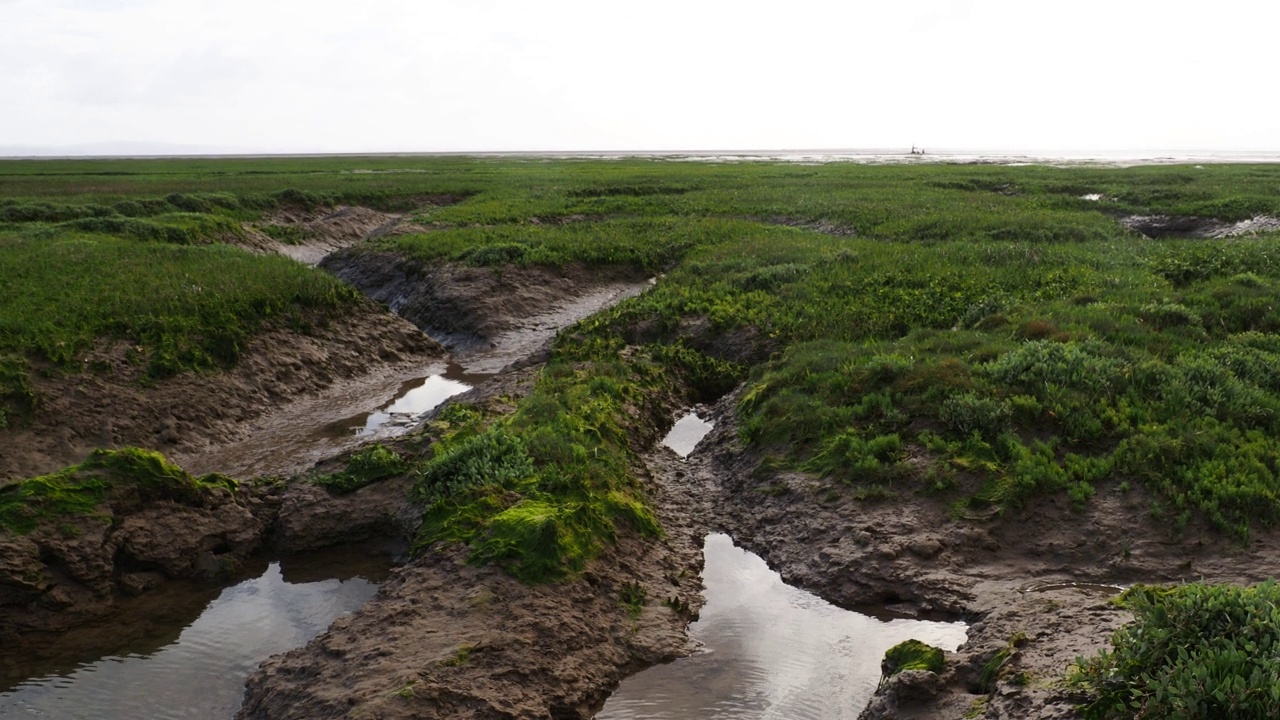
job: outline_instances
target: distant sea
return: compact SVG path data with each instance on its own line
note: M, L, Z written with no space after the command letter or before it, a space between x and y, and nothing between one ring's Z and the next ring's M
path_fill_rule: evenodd
M41 148L25 153L22 148L0 147L0 159L83 159L212 158L384 157L468 157L550 159L601 159L650 158L670 161L732 163L737 162L787 162L803 164L819 164L843 162L866 164L933 163L974 163L1008 165L1034 164L1131 166L1137 165L1234 163L1280 163L1280 151L1028 151L925 149L923 154L911 154L907 148L891 149L722 150L706 151L563 151L396 152L311 153L307 152L258 153L209 150L192 151L123 149L119 152L76 152L77 148L67 148L68 152L59 152L53 148Z

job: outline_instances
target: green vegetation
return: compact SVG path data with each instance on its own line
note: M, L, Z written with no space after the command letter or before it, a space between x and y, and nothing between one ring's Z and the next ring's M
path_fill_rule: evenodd
M629 616L633 619L638 618L642 613L647 600L647 593L644 587L638 582L633 581L624 584L620 593L620 598L621 602L628 612Z
M921 670L936 673L942 672L944 665L944 654L941 649L914 639L909 639L894 646L885 652L881 665L883 681L903 671L912 670Z
M656 438L657 395L673 382L661 366L641 353L625 359L594 344L577 344L575 359L566 351L543 371L532 393L511 416L468 431L459 431L437 444L436 454L419 471L413 494L426 508L416 547L420 549L441 541L469 543L474 562L496 562L518 577L531 582L551 580L580 571L588 559L615 536L619 522L646 535L660 532L654 516L646 505L628 466L633 453ZM647 406L650 412L635 414L627 410Z
M215 372L238 361L254 334L274 326L306 331L356 306L357 295L318 270L233 248L247 222L286 244L304 241L303 230L265 217L276 208L355 204L407 212L429 232L377 239L358 250L495 268L580 263L661 275L653 289L562 332L531 394L504 417L450 404L434 419L431 457L413 462L382 446L368 447L319 483L341 493L394 474L408 474L423 514L415 549L461 542L474 562L492 562L530 583L572 576L620 532L661 533L631 468L680 405L714 400L745 382L738 409L743 441L771 467L832 479L823 493L870 499L931 492L962 516L996 517L1056 494L1085 509L1099 493L1142 491L1152 514L1179 530L1198 517L1241 541L1280 520L1280 262L1276 234L1221 240L1147 239L1122 227L1124 216L1161 214L1235 220L1280 213L1280 168L1266 165L1139 168L745 163L386 157L198 160L0 161L0 433L39 413L38 378L112 369L87 362L99 348L124 348L145 381L194 370ZM1078 666L1094 717L1275 716L1274 584L1249 589L1206 587L1133 591L1125 597L1139 621L1116 636L1115 650ZM0 527L21 533L62 516L97 512L117 498L191 493L221 478L194 479L141 451L96 454L81 466L0 488ZM1027 680L1011 672L1017 640L991 657L980 683ZM934 665L931 652L895 658L896 668ZM645 600L629 587L619 600L633 609ZM780 484L763 492L805 492Z
M1082 709L1085 716L1092 719L1222 717L1260 720L1280 715L1280 586L1270 581L1250 587L1193 584L1173 587L1138 586L1124 593L1118 601L1135 614L1135 621L1115 633L1110 651L1104 650L1092 659L1078 659L1070 682L1089 699Z
M347 460L346 467L341 471L316 475L311 478L312 482L339 495L351 493L372 483L406 472L410 467L410 463L399 454L378 442L365 446L351 455Z
M88 515L101 511L104 504L114 507L135 507L163 500L192 505L200 505L204 493L213 488L238 489L236 481L219 474L193 477L155 452L134 448L116 450L96 450L82 463L53 473L0 487L0 530L20 534L31 533L45 520L58 521L71 517Z
M336 280L281 257L255 256L230 246L189 247L127 240L108 235L61 233L47 238L0 232L0 276L7 278L0 290L0 394L17 413L30 409L29 393L22 378L29 371L25 357L72 369L99 340L118 341L132 348L127 358L145 365L148 377L167 377L183 371L231 366L240 358L253 334L269 323L304 330L357 303L359 295Z
M219 244L276 207L354 204L409 211L430 232L379 239L361 250L483 266L596 264L664 274L654 289L563 332L535 390L510 417L441 418L446 435L428 464L408 468L425 511L418 547L449 540L469 544L475 561L496 561L527 580L574 573L622 524L657 532L629 467L677 402L713 400L747 379L740 409L744 438L768 463L848 482L855 497L882 498L905 492L936 492L963 513L1012 511L1047 494L1062 494L1081 508L1110 486L1145 488L1153 513L1179 528L1198 515L1239 539L1280 519L1280 384L1271 370L1280 358L1280 259L1271 236L1222 240L1148 240L1117 222L1130 214L1195 215L1230 220L1280 212L1280 169L1264 165L1136 168L738 163L403 157L121 161L0 162L0 275L11 280L0 290L0 424L20 423L39 406L30 381L36 362L70 370L102 339L123 341L152 378L233 364L253 334L274 323L306 330L357 301L325 274ZM280 240L297 242L297 228L282 226Z

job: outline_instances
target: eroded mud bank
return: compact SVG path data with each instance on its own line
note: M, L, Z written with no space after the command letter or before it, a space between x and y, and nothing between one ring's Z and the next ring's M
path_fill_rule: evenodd
M407 489L404 481L390 480L339 498L305 482L291 485L246 484L236 491L211 487L189 497L143 501L127 489L115 492L89 516L45 521L28 534L0 534L0 643L18 652L23 644L49 642L48 634L114 615L132 599L173 581L189 581L210 587L235 576L249 558L267 547L278 553L295 553L377 537L400 536L398 521Z
M1047 497L1018 513L984 518L957 518L943 499L903 491L889 500L859 500L849 487L796 474L767 470L739 444L730 396L717 406L716 427L684 467L693 486L715 488L718 512L712 523L767 560L788 581L845 608L878 607L913 616L971 619L968 643L947 656L947 670L940 676L922 672L902 673L880 690L862 716L867 719L920 717L1073 718L1075 700L1059 684L1068 666L1079 655L1093 655L1130 616L1110 603L1107 586L1201 580L1243 582L1262 581L1278 559L1274 532L1256 539L1244 549L1206 527L1188 527L1182 539L1171 537L1168 525L1152 519L1150 499L1137 489L1102 488L1083 511L1074 510L1065 498Z

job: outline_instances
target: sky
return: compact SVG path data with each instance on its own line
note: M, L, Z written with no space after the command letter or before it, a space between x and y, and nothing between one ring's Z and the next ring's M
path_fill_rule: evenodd
M635 151L925 147L1000 151L1280 150L1280 94L1275 92L1274 29L1280 26L1280 4L1263 0L1076 0L847 0L843 2L678 0L614 1L400 0L0 0L0 150L125 147L244 152Z

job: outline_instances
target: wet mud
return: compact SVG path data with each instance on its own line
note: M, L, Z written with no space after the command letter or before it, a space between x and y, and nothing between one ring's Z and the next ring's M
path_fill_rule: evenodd
M1280 218L1264 215L1236 222L1225 221L1213 218L1194 216L1151 215L1126 217L1121 221L1124 226L1151 238L1185 238L1216 239L1238 237L1280 231Z

